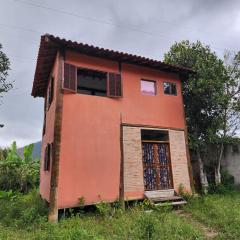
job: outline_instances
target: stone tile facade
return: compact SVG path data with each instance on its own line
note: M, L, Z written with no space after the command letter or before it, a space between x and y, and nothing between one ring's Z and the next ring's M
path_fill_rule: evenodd
M141 133L141 129L155 129L157 128L146 128L127 126L123 126L123 140L124 162L124 188L125 196L132 196L131 199L133 199L136 195L136 199L143 195L144 191L143 172L142 156ZM164 129L169 132L170 150L174 189L178 192L179 185L182 184L187 191L191 192L189 175L186 151L185 138L185 134L183 130L170 130ZM163 130L161 128L156 130Z
M174 188L177 192L179 187L181 183L184 187L186 191L191 192L190 181L188 167L187 156L186 152L185 135L184 131L176 130L169 130L170 154L171 152L171 163L172 167L173 179Z
M143 174L142 156L141 141L141 129L136 127L123 127L123 139L124 161L124 190L126 193L131 192L144 192Z

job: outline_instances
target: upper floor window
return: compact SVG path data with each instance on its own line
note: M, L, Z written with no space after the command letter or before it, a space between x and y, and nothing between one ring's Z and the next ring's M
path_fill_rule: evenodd
M176 97L177 93L176 83L164 82L164 94L173 95L175 95Z
M107 73L88 69L83 69L79 68L77 71L77 92L80 93L90 95L102 96L106 96L107 94Z
M146 80L141 80L141 91L143 95L155 96L156 94L156 81Z
M78 68L75 66L65 63L64 66L64 70L63 89L69 92L98 96L121 97L122 95L122 89L121 74L117 73L103 72L96 70L82 68Z

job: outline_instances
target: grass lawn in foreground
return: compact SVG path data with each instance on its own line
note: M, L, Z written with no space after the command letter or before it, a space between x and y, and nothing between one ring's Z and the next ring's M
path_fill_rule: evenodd
M89 214L91 215L82 215L73 217L60 221L59 224L50 224L46 222L44 218L39 221L39 219L32 224L26 225L20 221L16 225L12 224L8 227L4 226L4 224L0 224L0 239L44 239L48 240L55 239L82 239L86 240L91 239L137 239L197 239L203 239L202 235L199 230L194 228L181 218L177 216L169 210L155 211L151 213L145 213L144 211L134 208L123 213L119 212L112 216L104 216Z
M190 199L188 204L184 207L184 210L190 213L194 219L202 223L207 226L215 229L219 233L217 239L228 239L226 240L235 239L240 239L240 192L234 191L223 194L215 194L206 196L200 198Z
M144 239L142 240L151 239L184 239L204 239L200 230L195 228L182 218L178 216L170 209L164 208L148 213L144 212L140 204L125 211L114 208L110 208L108 204L103 204L97 207L97 211L88 213L81 213L77 216L73 216L60 221L58 224L51 224L47 222L47 214L45 206L38 196L37 190L26 195L20 196L16 199L11 200L0 200L0 239L44 239L49 240L53 239L66 240L71 239L76 240L81 239L85 240L92 239L100 240L101 239L127 239Z
M0 200L0 239L64 239L82 239L86 240L90 239L94 239L98 240L102 239L127 239L131 240L140 239L161 239L171 240L178 239L205 239L201 229L195 224L191 224L190 220L177 215L173 209L161 208L150 213L143 212L141 204L128 209L124 212L119 209L112 209L106 204L102 204L95 212L85 213L81 213L77 216L73 216L66 219L62 220L57 224L49 224L46 220L46 209L44 205L40 200L35 190L27 195L19 197L11 201L7 200ZM201 223L206 226L210 227L217 231L219 235L214 239L240 239L240 193L236 192L231 192L226 194L216 195L210 195L203 197L193 198L189 199L189 203L183 209L190 214L193 220Z

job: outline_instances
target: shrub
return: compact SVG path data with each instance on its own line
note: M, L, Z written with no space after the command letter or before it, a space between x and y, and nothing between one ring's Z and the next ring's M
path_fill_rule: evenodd
M47 210L46 203L41 199L37 190L33 190L26 195L20 194L16 195L16 197L11 201L10 201L6 198L0 200L0 209L1 223L5 225L6 226L29 227L31 224L36 223L42 221L43 218L46 218Z
M17 150L16 142L14 142L11 147L11 148L6 150L5 157L1 157L0 162L0 189L4 191L18 191L22 193L26 193L30 190L38 186L39 182L39 159L32 159L33 144L29 145L24 148L24 157L22 158L18 155Z
M0 191L0 201L1 199L11 201L13 201L16 197L17 199L18 193L16 193L11 190L9 191Z
M215 193L220 194L226 194L231 192L235 189L234 182L234 177L227 172L226 170L222 170L221 173L221 177L222 183L220 185L216 185L215 183L210 184L208 190L209 193L211 194Z
M158 224L157 223L157 219L152 216L154 215L150 214L141 214L140 218L137 220L136 224L137 224L140 231L140 239L147 240L152 239L154 234L156 231L156 229L155 229Z
M99 202L101 203L96 204L96 209L98 214L104 217L112 215L112 208L110 203L103 202Z
M234 185L234 177L230 174L229 174L227 170L222 170L221 172L221 176L222 184L225 186L232 188Z

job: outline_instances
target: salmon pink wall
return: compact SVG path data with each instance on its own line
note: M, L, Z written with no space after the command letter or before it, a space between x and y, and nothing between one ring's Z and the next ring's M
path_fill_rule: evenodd
M59 174L58 203L58 208L71 207L77 205L80 197L84 197L86 204L90 204L101 200L106 201L112 201L118 199L120 174L120 115L122 115L122 123L138 124L184 129L183 107L181 93L181 86L179 78L174 74L161 72L128 64L122 64L122 74L123 98L112 98L79 94L69 93L64 94L63 101L63 116ZM88 56L70 51L66 53L66 62L77 66L109 72L118 72L118 63ZM146 96L141 94L140 85L140 79L157 80L157 96ZM175 82L177 85L178 96L163 95L163 81Z
M51 177L50 175L50 171L44 171L44 161L45 149L48 143L53 143L54 131L55 110L56 106L56 85L58 77L58 57L56 57L52 72L49 79L54 76L54 91L53 100L48 110L46 110L46 124L45 133L43 137L42 138L41 161L40 182L40 193L42 197L48 201L49 200L50 188L50 181ZM51 81L49 81L48 86L50 82ZM50 169L51 171L51 167L50 165ZM46 102L46 97L45 100Z

